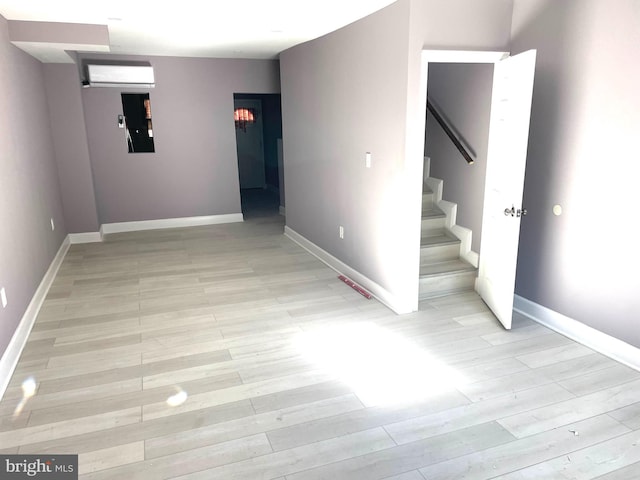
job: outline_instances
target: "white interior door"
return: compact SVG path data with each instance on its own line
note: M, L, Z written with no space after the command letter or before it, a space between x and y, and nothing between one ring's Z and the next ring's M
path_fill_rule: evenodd
M531 50L495 63L490 121L488 152L478 280L478 292L505 328L511 329L520 224L522 216L522 201L529 131L531 105L535 67L536 51Z
M247 122L240 128L236 127L236 138L238 162L240 188L244 189L253 188L264 188L266 184L265 173L265 166L263 140L263 124L261 104L261 100L243 99L236 99L234 102L234 109L246 108L253 112L255 119L253 123Z

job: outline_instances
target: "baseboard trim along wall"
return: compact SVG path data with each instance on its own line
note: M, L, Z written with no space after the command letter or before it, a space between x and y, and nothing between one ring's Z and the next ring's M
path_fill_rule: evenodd
M16 367L21 354L25 346L38 314L43 303L68 250L70 245L70 239L66 237L59 248L48 269L33 296L20 322L9 343L5 352L0 359L0 400L3 397L12 375Z
M95 243L103 241L102 236L99 232L85 232L83 233L72 233L68 234L68 238L71 244Z
M73 233L68 235L71 244L77 244L102 242L105 234L130 232L163 229L178 228L242 222L244 221L242 212L236 214L229 214L206 216L185 217L177 218L124 222L102 224L98 232Z
M140 221L123 222L102 224L100 231L102 235L106 234L150 230L176 228L230 223L243 222L244 220L242 212L234 214L229 214L205 216L186 217L163 219Z
M341 261L289 227L285 225L284 230L284 234L293 241L338 273L347 277L371 293L375 298L398 314L403 314L415 311L399 300L390 292L375 282Z
M581 323L571 318L515 294L514 299L514 310L539 323L594 350L632 368L640 371L640 349L607 334Z

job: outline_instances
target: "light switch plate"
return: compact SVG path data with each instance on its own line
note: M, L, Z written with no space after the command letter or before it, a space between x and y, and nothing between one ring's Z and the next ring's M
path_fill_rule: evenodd
M2 308L5 308L7 305L7 300L5 288L3 287L4 288L0 289L0 298L2 306Z

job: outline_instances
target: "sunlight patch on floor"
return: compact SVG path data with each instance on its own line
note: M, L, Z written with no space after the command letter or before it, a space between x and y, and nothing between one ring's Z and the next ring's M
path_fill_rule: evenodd
M417 402L451 389L464 383L464 378L454 369L444 364L403 336L370 323L352 323L344 325L326 327L298 334L295 339L296 348L308 359L316 365L350 386L366 406L378 406L398 405Z

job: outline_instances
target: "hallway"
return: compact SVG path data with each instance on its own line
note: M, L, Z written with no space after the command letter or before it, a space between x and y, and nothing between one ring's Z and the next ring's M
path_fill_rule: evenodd
M241 195L242 211L245 219L250 218L270 216L278 214L279 206L279 194L267 189L241 189Z

